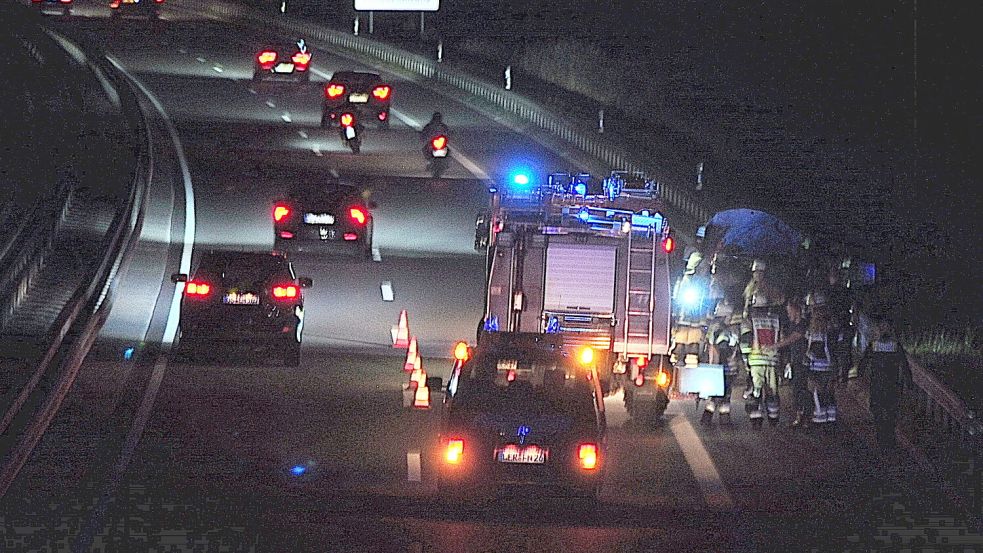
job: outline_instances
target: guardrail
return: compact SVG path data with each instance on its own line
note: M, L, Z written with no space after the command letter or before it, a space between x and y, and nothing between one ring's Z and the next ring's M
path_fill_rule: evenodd
M532 100L449 67L427 57L407 52L386 44L280 14L263 13L256 9L215 0L177 0L173 5L186 6L203 14L245 20L265 29L271 26L312 41L346 49L351 52L372 58L486 101L556 137L614 169L644 173L659 181L661 194L674 210L699 225L709 219L713 213L680 187L670 182L655 166L657 162L643 161L626 154L603 138L583 132L572 123Z
M4 495L46 431L72 386L84 359L107 315L109 302L104 301L112 288L118 270L134 249L142 227L147 194L146 189L153 167L150 129L137 96L125 79L117 74L105 59L93 60L89 59L84 61L92 71L98 71L114 81L114 86L123 100L121 104L122 113L134 134L138 146L131 185L125 201L111 223L103 241L104 256L85 284L77 289L65 306L55 324L56 332L29 380L22 388L0 421L0 451L6 452L0 472L0 498ZM25 405L41 405L36 409L25 409Z
M954 494L958 496L977 517L983 517L983 426L976 416L957 395L909 355L909 364L915 386L910 392L912 401L909 421L902 430L903 436L925 456L927 463Z

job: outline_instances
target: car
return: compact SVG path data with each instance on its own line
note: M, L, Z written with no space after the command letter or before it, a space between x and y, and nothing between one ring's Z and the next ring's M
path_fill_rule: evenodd
M363 199L356 186L338 183L295 186L273 203L271 212L274 229L274 249L284 251L347 251L363 258L371 258L374 227L374 218L371 210L377 206L374 202Z
M332 74L331 79L325 84L321 126L329 127L343 111L355 111L357 116L376 121L380 128L388 128L392 94L393 90L391 85L386 83L379 74L374 73L350 71L339 71Z
M528 497L534 493L545 497L573 496L595 501L598 497L606 465L606 421L603 401L591 348L584 348L575 355L564 351L560 335L514 332L490 332L483 334L472 357L459 366L449 378L436 459L439 497L452 502L503 496Z
M110 4L111 13L110 15L111 19L118 19L126 15L138 15L153 20L158 19L160 6L165 0L112 0Z
M258 51L254 59L254 68L253 81L259 81L273 80L278 81L310 82L310 65L312 58L312 52L303 38L293 42L284 42L273 44L268 44Z
M247 252L210 250L203 255L193 275L181 273L172 274L171 281L184 283L179 324L179 351L196 360L205 352L223 352L230 347L252 351L260 349L278 355L287 366L299 366L304 322L304 298L302 289L312 286L311 279L296 276L292 264L282 252Z
M55 11L59 11L64 15L70 15L73 2L73 0L32 0L32 3L38 6L39 10L42 14L49 10Z

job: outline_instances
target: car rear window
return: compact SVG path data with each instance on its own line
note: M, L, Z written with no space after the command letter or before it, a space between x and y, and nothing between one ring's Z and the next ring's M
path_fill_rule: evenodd
M265 254L248 254L231 256L227 254L213 254L204 258L199 266L196 275L205 276L222 282L227 285L255 287L261 286L275 279L284 279L293 280L287 261L281 257Z

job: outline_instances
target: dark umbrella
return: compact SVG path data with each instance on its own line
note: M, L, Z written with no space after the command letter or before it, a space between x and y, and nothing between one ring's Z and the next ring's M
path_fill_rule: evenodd
M716 244L717 250L730 255L748 257L792 256L797 253L803 241L802 234L771 214L753 209L733 209L720 212L714 215L707 224L706 237L707 244Z

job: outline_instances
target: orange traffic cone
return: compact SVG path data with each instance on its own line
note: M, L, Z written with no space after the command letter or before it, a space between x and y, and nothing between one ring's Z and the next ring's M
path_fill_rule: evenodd
M407 311L403 309L400 314L398 323L396 330L393 347L396 348L409 348L409 332Z
M418 343L416 337L412 337L409 343L407 356L404 364L403 371L408 372L413 371L415 366L415 360L418 356Z
M416 390L413 407L418 408L430 408L430 389L426 386L418 386Z
M426 373L422 367L422 358L418 355L414 358L413 369L410 376L411 383L415 382L421 387L426 385Z

